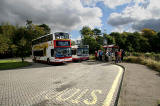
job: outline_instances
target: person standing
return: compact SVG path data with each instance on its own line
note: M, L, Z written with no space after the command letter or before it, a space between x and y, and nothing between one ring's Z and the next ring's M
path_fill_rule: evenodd
M99 52L99 58L101 62L102 60L103 51L101 49Z
M106 50L105 57L105 61L108 61L108 50Z
M112 61L112 54L111 50L109 50L108 55L108 60L109 62Z
M95 59L98 60L98 54L96 50L95 53Z
M116 50L115 53L115 63L118 63L118 50Z
M120 49L118 52L118 62L121 62L121 57L122 53Z
M122 48L121 60L123 63L123 59L125 55L125 52Z

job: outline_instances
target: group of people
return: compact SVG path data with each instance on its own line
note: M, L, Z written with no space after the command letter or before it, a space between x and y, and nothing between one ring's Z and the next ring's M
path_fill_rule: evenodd
M115 52L115 63L118 63L123 61L123 57L125 56L125 51L121 49L116 51Z
M102 61L103 51L101 50L97 50L99 51L95 51L95 56L96 60L98 60Z
M105 53L101 50L95 51L95 56L96 60L102 61L104 56L104 60L107 61L112 61L115 56L115 60L114 58L116 64L117 63L124 61L123 60L124 55L125 57L125 51L121 49L120 50L116 50L114 53L112 50L106 50Z

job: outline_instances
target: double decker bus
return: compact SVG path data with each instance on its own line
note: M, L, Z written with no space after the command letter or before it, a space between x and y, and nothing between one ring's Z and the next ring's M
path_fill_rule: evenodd
M57 32L53 34L48 34L40 37L32 41L32 50L33 60L36 62L42 62L50 64L51 63L62 63L72 61L71 46L71 41L68 33L61 32Z
M72 59L73 61L77 61L88 60L89 58L89 46L87 45L75 45L73 46L72 47Z

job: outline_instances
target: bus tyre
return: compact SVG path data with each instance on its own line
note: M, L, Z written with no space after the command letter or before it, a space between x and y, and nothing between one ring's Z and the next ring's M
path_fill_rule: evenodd
M50 64L50 60L48 58L47 60L47 64Z

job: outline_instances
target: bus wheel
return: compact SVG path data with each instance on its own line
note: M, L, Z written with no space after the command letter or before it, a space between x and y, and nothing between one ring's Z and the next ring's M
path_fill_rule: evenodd
M50 64L50 60L48 58L47 60L47 64Z

